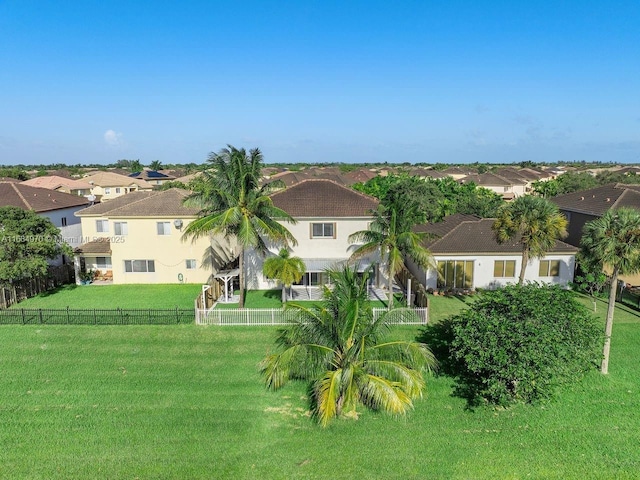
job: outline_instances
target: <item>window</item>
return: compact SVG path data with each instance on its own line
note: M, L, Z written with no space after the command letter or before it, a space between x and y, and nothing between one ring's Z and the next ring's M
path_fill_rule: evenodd
M311 223L311 238L336 238L335 233L336 232L335 223Z
M472 288L473 282L473 270L474 266L472 260L461 260L457 261L453 260L448 260L444 261L438 261L438 279L437 288Z
M127 222L114 222L114 231L115 235L119 235L125 236L123 235L128 235L128 226Z
M515 260L496 260L494 263L494 277L513 278L515 277L515 264L516 264Z
M67 219L66 217L62 217L61 220L61 226L67 226Z
M196 260L194 259L187 259L186 262L186 269L196 269Z
M132 273L130 272L136 273L155 272L155 265L154 260L125 260L125 272Z
M111 194L111 189L110 187L106 187L104 190L105 194L107 195Z
M170 235L170 231L171 223L169 222L157 222L157 234L160 235Z
M558 277L560 268L560 260L541 260L539 267L539 277Z
M111 269L112 267L111 261L111 257L96 257L96 267L99 269Z
M115 189L115 193L118 194L122 193L121 192L121 188L120 187L116 187Z
M96 220L96 231L99 233L105 233L109 232L109 225L108 220Z

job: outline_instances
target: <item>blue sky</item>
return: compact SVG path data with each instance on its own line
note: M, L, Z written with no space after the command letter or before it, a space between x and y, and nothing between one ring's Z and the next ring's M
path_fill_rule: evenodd
M441 162L452 163L580 160L640 163L640 2L634 1L365 1L119 1L58 1L0 0L0 164L67 163L110 163L122 158L169 163L203 162L208 153L227 145L262 148L266 162Z

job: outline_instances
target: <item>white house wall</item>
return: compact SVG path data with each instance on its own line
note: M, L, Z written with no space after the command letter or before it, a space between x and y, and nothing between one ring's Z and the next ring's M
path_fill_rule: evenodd
M437 266L437 261L456 260L469 260L474 262L472 286L476 289L492 289L518 282L519 275L523 257L519 255L463 255L455 256L451 255L445 256L435 255L434 259ZM534 282L559 285L564 286L573 281L573 274L575 266L575 256L571 254L550 254L540 259L533 259L528 263L525 273L525 282ZM437 270L430 269L426 272L407 259L407 266L414 276L428 288L437 289ZM494 263L498 260L515 260L515 276L512 278L494 277ZM540 260L560 260L560 266L559 277L539 277Z
M338 261L349 258L358 245L348 243L348 237L356 231L367 230L372 218L367 217L359 217L357 218L310 218L298 219L298 223L294 225L285 222L281 222L292 234L296 238L298 245L290 249L291 256L297 256L304 260L317 259L334 259ZM264 259L251 250L245 254L245 263L247 274L247 287L251 289L270 289L279 287L278 282L265 279L262 274ZM311 238L311 227L312 223L335 223L335 238ZM279 253L279 248L275 246L270 246L270 251L274 254Z

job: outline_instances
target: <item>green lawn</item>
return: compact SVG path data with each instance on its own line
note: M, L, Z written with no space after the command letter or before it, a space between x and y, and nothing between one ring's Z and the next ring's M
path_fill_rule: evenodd
M294 384L277 393L264 390L255 365L272 349L276 329L265 327L128 326L124 327L76 326L0 326L0 478L83 479L89 478L192 479L389 478L504 479L545 478L568 479L638 479L640 468L640 392L638 378L640 327L638 313L623 306L616 311L609 376L593 372L581 383L561 393L554 402L540 406L517 406L508 410L484 408L468 411L463 400L451 397L451 381L443 376L430 379L427 394L405 420L364 412L358 421L341 419L323 430L309 419L304 384ZM436 297L431 304L435 317L465 306L459 299ZM413 339L420 331L420 327L395 327L394 336ZM604 316L606 303L598 303L598 316Z
M83 286L67 285L25 300L12 306L12 308L64 308L68 306L72 308L163 308L194 308L194 300L201 291L201 284L162 284L158 285L140 284L132 284L130 285L89 285Z

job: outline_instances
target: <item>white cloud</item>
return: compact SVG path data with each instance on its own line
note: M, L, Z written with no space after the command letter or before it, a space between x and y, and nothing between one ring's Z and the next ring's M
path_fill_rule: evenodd
M122 144L122 133L117 132L111 129L108 129L104 134L104 139L107 145L114 147L119 146Z

